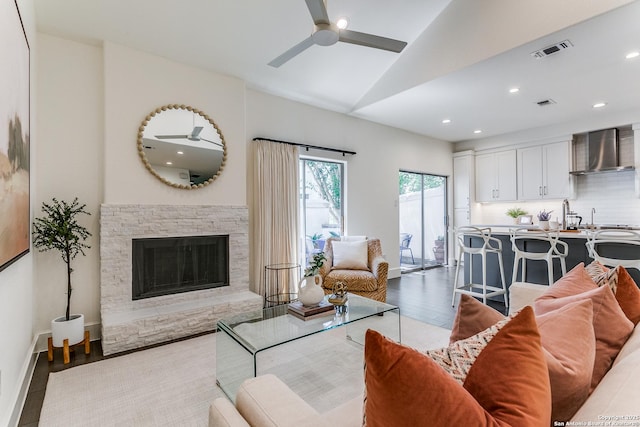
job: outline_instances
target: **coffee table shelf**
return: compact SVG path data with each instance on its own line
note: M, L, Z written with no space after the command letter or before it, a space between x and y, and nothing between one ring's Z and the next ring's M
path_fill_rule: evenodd
M262 361L269 359L269 350L319 333L341 328L345 330L345 339L364 346L364 334L368 328L377 330L389 338L401 342L400 311L398 307L355 295L349 294L349 300L343 309L330 311L325 315L304 320L287 313L287 305L272 307L241 314L227 319L220 320L217 324L216 345L216 382L230 399L234 401L238 388L244 380L267 372L267 364Z

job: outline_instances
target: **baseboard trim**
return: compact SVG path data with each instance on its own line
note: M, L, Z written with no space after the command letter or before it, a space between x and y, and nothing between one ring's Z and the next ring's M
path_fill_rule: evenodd
M395 267L397 268L389 268L388 273L388 278L391 279L401 277L401 268L399 267Z
M47 340L51 335L51 331L38 333L32 341L28 352L28 356L23 367L21 375L22 380L20 389L16 397L13 410L8 423L8 427L17 427L19 422L29 389L37 361L39 353L48 350ZM101 323L95 322L96 323L85 324L85 329L90 331L91 341L101 340Z
M37 342L35 348L35 352L39 353L48 350L48 345L47 343L48 339L51 335L51 331L47 331L45 332L41 332L37 337ZM101 340L101 323L97 322L92 323L85 323L85 330L89 330L90 334L90 340L92 341Z
M37 341L37 337L34 337L27 353L30 356L25 360L20 377L22 379L20 389L15 399L13 410L9 419L8 426L11 427L17 427L18 425L27 396L31 381L36 365L38 354L35 350Z

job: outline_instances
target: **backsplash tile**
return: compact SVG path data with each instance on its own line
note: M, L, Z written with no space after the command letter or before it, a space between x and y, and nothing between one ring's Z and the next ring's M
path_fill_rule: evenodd
M595 224L621 224L640 225L640 199L636 196L634 187L635 171L611 172L576 176L576 199L570 200L570 208L583 218L583 224L591 222L591 209L595 208L594 220ZM534 215L541 210L553 210L552 217L562 218L562 200L555 199L546 201L476 204L473 210L472 223L479 224L511 224L513 220L505 215L506 210L512 207L521 207L534 216L534 223L538 222Z

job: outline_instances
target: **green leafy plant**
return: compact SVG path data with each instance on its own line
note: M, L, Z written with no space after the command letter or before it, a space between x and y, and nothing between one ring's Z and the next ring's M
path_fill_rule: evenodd
M33 226L33 242L40 252L55 250L59 251L61 256L67 267L67 297L66 320L70 320L70 303L72 290L71 283L71 274L73 270L70 262L79 254L85 255L84 249L90 249L89 245L83 243L91 234L88 230L77 222L78 215L82 214L91 215L85 210L86 204L79 205L77 197L70 203L53 198L51 203L43 202L42 207L45 217L35 218Z
M551 212L552 214L553 210L549 211L541 210L537 215L539 221L549 221L551 217Z
M528 214L526 210L516 207L513 208L511 208L506 211L507 216L514 218L518 218L520 216Z
M326 260L326 256L325 256L324 252L320 252L313 255L307 267L304 272L304 277L308 277L315 276L319 271L322 266Z
M314 242L323 238L323 234L319 233L315 233L312 235L308 235L306 236Z

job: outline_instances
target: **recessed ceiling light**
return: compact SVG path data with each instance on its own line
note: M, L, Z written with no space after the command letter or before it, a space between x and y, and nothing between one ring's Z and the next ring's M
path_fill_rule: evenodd
M474 134L478 134L482 133L482 130L478 129L473 131Z
M167 161L166 164L167 165L171 165L174 164L170 161Z
M632 52L631 52L626 55L626 59L631 59L639 56L640 54L640 52L636 51Z
M349 19L346 17L342 17L337 20L336 24L339 29L345 29L348 27L349 23Z
M448 124L452 121L449 119L443 119L442 122L444 124Z
M515 87L513 88L512 88L508 91L511 93L515 93L519 92L519 88Z
M602 102L597 103L593 104L593 108L601 108L607 105L605 104L607 103Z
M183 155L185 153L182 151L177 151L178 156L179 155Z

